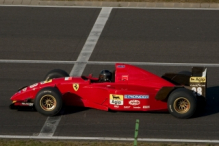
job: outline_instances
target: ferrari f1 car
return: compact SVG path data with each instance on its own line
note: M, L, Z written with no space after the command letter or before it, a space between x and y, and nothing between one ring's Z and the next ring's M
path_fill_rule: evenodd
M88 76L74 77L70 77L64 70L57 69L50 71L46 76L44 81L36 83L32 85L21 88L11 97L12 105L13 107L22 106L34 106L37 111L42 114L48 116L53 116L58 114L64 105L73 106L87 107L106 111L110 110L121 111L169 111L174 117L181 118L188 118L194 115L197 108L198 102L199 100L204 101L206 93L206 79L207 69L202 67L193 67L191 72L186 71L178 73L166 73L161 77L142 69L131 65L118 63L115 66L115 70L108 79L102 80L109 72L106 71L97 78L92 77L92 73Z

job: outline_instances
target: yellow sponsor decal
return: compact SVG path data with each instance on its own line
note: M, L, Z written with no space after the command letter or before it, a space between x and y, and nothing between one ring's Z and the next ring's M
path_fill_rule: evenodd
M117 105L123 105L123 95L111 94L110 95L110 104Z
M190 82L201 83L205 83L206 81L206 77L190 77Z
M12 101L12 103L16 103L18 101Z
M123 95L111 94L110 95L110 99L119 100L123 100Z
M73 85L73 89L76 91L78 91L79 87L79 84L78 83L74 83Z

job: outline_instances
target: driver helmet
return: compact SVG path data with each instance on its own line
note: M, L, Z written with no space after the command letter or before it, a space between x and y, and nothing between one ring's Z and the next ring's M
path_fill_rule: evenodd
M110 82L112 77L112 73L108 70L102 70L99 75L99 81L102 82Z

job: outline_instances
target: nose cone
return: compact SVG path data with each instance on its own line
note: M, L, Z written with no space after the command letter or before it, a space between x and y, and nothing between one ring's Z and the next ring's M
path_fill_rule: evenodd
M12 103L14 102L21 101L26 101L24 100L29 99L33 97L34 93L37 93L35 92L39 89L37 88L40 88L40 83L36 83L34 84L29 86L21 89L17 92L11 97Z
M28 93L27 90L28 87L26 87L22 89L17 92L11 97L12 103L18 101L22 101L23 99L23 97L27 96Z

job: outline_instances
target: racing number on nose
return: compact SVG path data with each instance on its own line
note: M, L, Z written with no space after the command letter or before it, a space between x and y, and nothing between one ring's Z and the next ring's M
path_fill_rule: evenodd
M73 88L76 92L79 88L79 84L75 83L73 84Z

